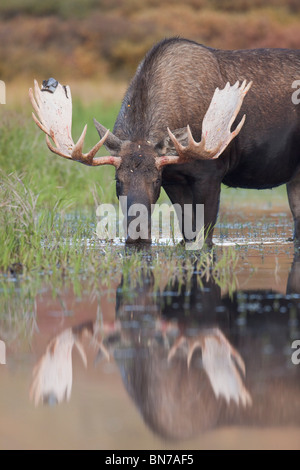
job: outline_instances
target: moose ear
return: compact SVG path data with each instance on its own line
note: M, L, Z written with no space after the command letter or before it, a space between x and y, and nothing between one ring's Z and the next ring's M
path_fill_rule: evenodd
M121 148L123 141L118 138L112 133L110 131L104 143L104 145L109 152L113 156L117 155ZM95 119L94 120L94 124L98 133L100 137L100 139L104 137L104 136L107 131L107 129Z
M161 141L156 144L156 150L162 155L177 155L177 152L173 143L168 133L167 133L165 137ZM177 140L183 145L187 145L188 140L187 127L177 129L171 132L175 135Z

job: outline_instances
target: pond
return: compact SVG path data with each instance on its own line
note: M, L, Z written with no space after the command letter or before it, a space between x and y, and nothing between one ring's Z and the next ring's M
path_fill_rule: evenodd
M230 280L222 279L217 275L201 274L196 266L192 275L184 278L173 278L167 266L158 280L151 270L140 272L134 283L120 271L119 278L90 280L83 274L79 279L63 279L59 286L51 282L51 277L41 281L37 289L30 280L14 273L1 278L0 313L0 449L7 449L184 449L256 449L300 448L300 348L297 342L300 338L300 259L291 241L291 218L286 210L273 210L230 212L219 223L215 234L216 258L232 247L238 256ZM154 248L147 250L150 266Z

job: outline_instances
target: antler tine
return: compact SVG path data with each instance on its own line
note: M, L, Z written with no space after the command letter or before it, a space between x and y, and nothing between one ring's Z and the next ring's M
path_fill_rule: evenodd
M188 126L187 124L188 143L189 144L193 144L195 142L193 137L192 134L189 124Z
M48 131L41 123L37 118L33 112L32 113L32 117L35 122L40 129L46 134L48 134Z
M34 109L37 114L39 113L39 108L34 97L33 91L31 87L29 90L29 97L32 105Z
M251 80L246 86L247 82L248 81L244 80L239 88L239 82L238 80L232 88L233 89L237 91L238 91L238 99L236 105L235 110L229 123L228 129L230 132L230 129L238 114L242 105L244 98L248 92L251 87L253 82ZM232 138L231 140L236 136L237 136L244 124L246 117L245 113L240 122L236 128L231 134ZM216 156L212 158L218 158L219 155ZM227 82L227 85L229 85L229 82Z
M72 160L72 156L62 152L57 148L56 148L52 145L48 136L46 132L46 142L49 149L50 150L54 153L58 155L63 157L64 158Z
M187 146L183 146L169 128L167 128L169 136L174 146L178 156L164 156L156 159L156 166L159 168L166 165L176 163L184 163L198 159L201 160L209 160L218 158L234 137L238 135L244 124L246 115L244 115L235 130L231 133L231 127L235 120L239 112L245 97L252 85L252 81L248 83L245 79L240 87L238 80L232 87L228 81L223 89L216 88L209 107L204 117L202 125L202 135L200 143L194 140L189 124L187 127Z
M35 99L32 88L29 89L29 97L34 110L41 120L40 114L40 110L39 106L36 101L37 99L40 103L40 100L38 99L39 95L39 90L38 86L36 89L36 85L37 83L35 79L34 81L34 85L36 96L36 97L37 98ZM40 129L45 133L49 135L50 135L48 130L39 120L32 111L32 117L35 122Z
M81 135L74 147L72 153L72 158L76 158L77 155L80 156L82 155L82 151L87 129L87 125L86 124ZM85 155L89 157L93 158L97 152L99 150L106 140L108 136L110 131L108 129L105 134L95 146L86 154Z
M72 103L70 87L63 87L60 83L56 82L56 87L53 93L47 87L47 82L44 88L40 89L36 80L34 82L34 93L30 87L29 92L29 97L34 110L39 118L32 112L32 116L36 124L46 135L46 142L49 149L54 153L64 158L80 162L87 165L94 166L109 164L119 167L121 160L120 158L111 156L94 158L96 154L109 136L109 129L95 146L86 154L83 153L83 147L87 129L87 125L85 125L81 135L75 145L71 135L72 117ZM55 145L51 144L50 137Z
M87 128L87 124L85 124L84 128L81 135L78 140L76 144L75 144L71 154L73 159L79 158L84 154L82 153L84 141L86 134Z

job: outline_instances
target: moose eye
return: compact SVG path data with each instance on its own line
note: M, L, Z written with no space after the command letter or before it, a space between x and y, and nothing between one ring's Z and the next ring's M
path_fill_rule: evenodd
M116 189L119 190L120 190L122 186L122 182L118 179L116 179Z

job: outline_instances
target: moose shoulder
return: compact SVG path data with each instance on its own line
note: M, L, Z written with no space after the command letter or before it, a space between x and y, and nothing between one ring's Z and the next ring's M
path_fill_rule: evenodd
M71 96L69 88L56 83L55 91L49 93L53 87L53 80L44 82L42 90L35 84L35 100L30 89L31 102L40 120L34 116L35 121L45 133L50 150L66 158L93 166L108 164L116 166L117 196L127 196L126 212L135 203L143 204L147 208L148 222L151 217L151 205L157 201L162 185L171 200L184 213L186 203L192 205L192 221L182 216L179 221L184 238L188 240L183 220L192 227L196 226L195 216L197 204L204 204L204 219L207 243L211 243L218 212L221 183L234 187L262 189L287 184L289 201L295 224L295 239L300 242L300 107L293 103L293 85L300 76L300 50L268 49L225 51L212 49L188 40L175 38L160 42L150 50L139 66L125 96L112 133L95 121L100 140L89 153L83 155L82 150L86 128L75 146L71 136ZM106 157L94 157L103 143L110 154ZM139 241L151 241L150 222ZM138 241L128 237L127 243ZM131 217L127 217L127 224L131 222ZM52 138L54 145L50 142L48 135Z

